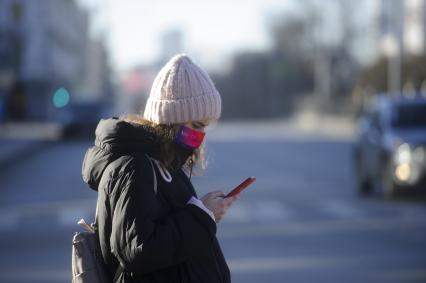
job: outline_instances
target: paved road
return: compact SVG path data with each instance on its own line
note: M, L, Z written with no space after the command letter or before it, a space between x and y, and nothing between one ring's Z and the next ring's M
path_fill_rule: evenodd
M226 257L232 270L234 282L426 282L426 202L409 199L389 202L377 197L366 199L358 197L354 192L350 160L351 140L324 138L275 136L271 138L230 138L226 134L209 141L210 167L204 175L196 178L195 182L200 195L214 189L226 190L248 176L255 175L258 181L245 191L242 197L219 225L218 234ZM0 173L0 282L69 282L71 238L77 227L75 222L82 217L92 219L96 194L88 189L81 179L80 169L82 159L89 142L61 142Z

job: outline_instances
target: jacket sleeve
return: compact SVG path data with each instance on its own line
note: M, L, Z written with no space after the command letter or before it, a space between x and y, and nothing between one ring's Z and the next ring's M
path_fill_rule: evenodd
M210 251L216 231L216 224L207 213L197 206L189 204L184 208L175 213L162 218L158 219L159 204L153 189L153 178L151 166L147 160L142 167L136 170L134 166L115 183L121 186L119 196L114 209L112 220L111 250L125 269L134 273L148 273L175 265L191 257L201 256Z

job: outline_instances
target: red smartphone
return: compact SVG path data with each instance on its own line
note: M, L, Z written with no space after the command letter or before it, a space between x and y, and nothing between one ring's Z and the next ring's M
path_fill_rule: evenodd
M249 177L240 184L225 196L225 198L233 196L241 192L242 191L254 182L257 179L254 177Z

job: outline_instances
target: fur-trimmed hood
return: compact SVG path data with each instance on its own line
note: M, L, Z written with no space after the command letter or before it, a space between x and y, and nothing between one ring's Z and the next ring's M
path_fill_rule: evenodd
M109 164L121 156L130 154L141 153L146 153L150 155L157 155L159 148L156 136L146 129L148 127L120 120L117 118L101 119L95 131L96 136L94 146L88 149L84 158L82 169L82 173L83 179L93 190L97 190L100 180L104 171Z

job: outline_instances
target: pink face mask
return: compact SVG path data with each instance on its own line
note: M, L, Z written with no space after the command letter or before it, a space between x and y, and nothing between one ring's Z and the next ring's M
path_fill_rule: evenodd
M175 141L179 144L194 150L198 148L199 148L202 143L205 136L205 133L185 126L181 126L176 137Z

